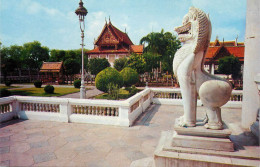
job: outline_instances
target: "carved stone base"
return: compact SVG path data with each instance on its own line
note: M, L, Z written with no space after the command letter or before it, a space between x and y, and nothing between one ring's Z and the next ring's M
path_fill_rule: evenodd
M172 143L176 142L173 140L179 140L180 138L175 131L163 131L159 143L155 151L154 156L155 167L170 167L174 166L179 167L185 166L202 167L215 167L219 166L223 167L240 166L258 166L260 162L258 155L253 156L249 154L242 153L235 151L236 152L228 151L220 151L221 149L216 149L212 150L212 149L194 148L192 147L196 147L196 141L193 145L188 143L194 142L194 140L187 139L183 138L188 136L181 135L181 137L185 142L180 142L178 147ZM223 144L223 138L203 137L203 139L198 141L207 143L210 143L210 148L214 147L210 141L213 140L217 147L222 147L227 146L230 148L226 150L232 150L232 147L228 144L229 145ZM190 147L185 147L185 144L187 144ZM200 147L204 147L200 143ZM220 139L220 144L218 140L218 139ZM180 145L184 146L184 147L180 147ZM208 138L208 141L205 139Z
M224 151L234 151L234 146L232 142L228 139L220 138L199 137L195 136L179 135L176 133L174 133L172 142L172 146L175 147L190 148L201 149L211 150ZM177 149L179 148L175 148Z

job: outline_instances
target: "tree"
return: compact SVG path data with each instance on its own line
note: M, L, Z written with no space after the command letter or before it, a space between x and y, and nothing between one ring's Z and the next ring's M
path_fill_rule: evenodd
M219 59L219 63L218 70L219 73L228 75L232 74L232 78L234 78L234 79L240 76L241 72L241 63L240 63L238 58L232 55L228 56L227 56Z
M139 81L139 77L137 72L135 72L137 71L129 67L127 67L123 69L120 73L120 74L123 78L123 83L125 87L127 87L131 86L135 84Z
M31 69L37 69L39 72L39 70L41 66L43 61L47 61L49 58L49 48L42 46L41 47L41 43L37 41L33 41L35 42L29 42L24 44L23 47L23 61L26 62L24 65L26 68Z
M127 66L131 68L136 70L138 74L143 74L145 72L146 62L143 56L143 55L132 54L129 58L127 62Z
M172 64L174 56L176 52L181 46L181 44L179 40L177 40L176 36L169 32L164 32L163 28L161 31L162 32L153 32L144 37L140 40L140 44L145 44L146 42L147 46L144 48L144 52L147 53L151 53L148 55L154 55L154 57L157 57L158 55L159 61L160 62L162 62L162 70L164 71L168 71L172 73Z
M123 57L125 58L120 58L115 60L114 67L116 69L119 71L120 71L124 68L125 68L127 64L126 65L127 61L127 58Z
M67 75L67 79L70 75L71 82L74 75L79 73L81 68L81 66L76 60L69 58L71 59L68 59L64 61L65 73Z
M154 54L150 52L146 52L148 53L144 53L143 56L145 60L146 64L145 65L145 72L152 72L152 68L153 69L160 67L160 63L161 55L157 54Z
M97 75L99 72L108 67L110 67L110 65L107 59L103 58L102 59L98 58L93 58L95 59L90 59L88 64L88 68L91 74L93 75Z
M9 72L13 72L16 67L17 69L17 64L18 60L17 62L14 58L11 57L10 52L10 47L4 47L0 49L1 57L1 72L3 73L4 77L4 83L6 80L7 76Z

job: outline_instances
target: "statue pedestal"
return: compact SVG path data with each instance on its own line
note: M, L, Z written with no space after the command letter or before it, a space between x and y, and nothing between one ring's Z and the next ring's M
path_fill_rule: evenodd
M247 166L258 166L260 161L259 160L259 155L252 154L248 154L244 152L239 151L235 151L233 144L228 137L232 132L226 127L222 130L216 130L202 129L205 127L197 127L187 128L175 126L175 131L163 131L159 143L155 151L154 156L155 167L188 166L196 166L201 167L208 166L206 167L217 166L234 166L238 165Z
M185 148L204 149L208 150L227 151L234 151L234 144L230 141L229 136L231 135L231 131L228 129L226 125L224 125L224 129L222 130L215 130L205 129L204 126L188 127L190 128L180 127L176 125L175 126L174 128L175 130L173 134L172 147L176 147L177 150L179 148L177 147Z

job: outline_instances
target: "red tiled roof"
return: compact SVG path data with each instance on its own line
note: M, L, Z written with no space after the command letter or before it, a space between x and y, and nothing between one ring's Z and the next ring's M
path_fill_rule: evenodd
M244 61L244 48L246 47L242 46L210 46L208 49L208 50L205 57L207 59L211 59L215 57L218 53L221 48L224 47L225 47L225 48L229 53L234 55L234 56L239 58L240 61Z
M120 40L129 45L133 45L133 44L128 35L125 33L121 31L111 24L111 21L109 24L112 28L113 32L114 30L115 32L118 36Z
M204 57L209 59L215 57L215 55L217 52L221 47L217 46L219 47L215 46L217 47L209 47L206 55L206 56Z
M41 66L40 72L60 72L61 68L62 68L62 64L64 63L60 62L43 62L42 67Z
M96 53L100 54L105 53L103 54L108 53L128 53L130 52L126 49L122 48L117 50L116 49L110 50L112 49L101 49L98 47L94 48L94 49L87 52L87 54L96 54Z
M98 42L101 38L106 29L109 29L116 37L117 39L118 37L119 42L125 43L125 44L129 45L133 45L133 44L128 35L125 33L121 31L114 26L113 26L111 22L107 23L109 24L106 23L103 28L101 33L100 34L98 38L95 42L94 44L97 45Z
M142 45L131 45L130 47L130 51L136 53L143 53L144 46Z
M239 58L240 61L244 61L244 51L245 47L243 46L239 46L235 47L225 47L229 52L229 53L234 55L234 56Z
M217 38L214 42L210 42L210 46L222 46L223 45L223 41L219 41ZM236 41L224 41L224 46L236 46ZM237 46L244 46L244 42L239 42L238 41Z

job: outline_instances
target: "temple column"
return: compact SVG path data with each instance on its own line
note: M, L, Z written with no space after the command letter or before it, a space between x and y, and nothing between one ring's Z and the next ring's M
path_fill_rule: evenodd
M243 87L243 93L242 116L242 127L248 129L256 120L258 108L260 107L259 95L257 85L254 80L255 76L260 72L259 63L260 65L260 48L259 50L260 42L260 10L259 12L260 6L260 0L247 0L247 8L246 23L245 46L244 68Z
M211 74L214 75L215 66L214 63L212 63L211 68Z

